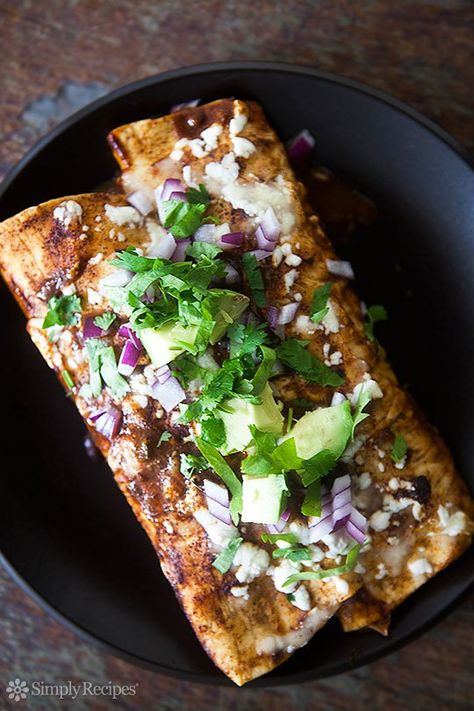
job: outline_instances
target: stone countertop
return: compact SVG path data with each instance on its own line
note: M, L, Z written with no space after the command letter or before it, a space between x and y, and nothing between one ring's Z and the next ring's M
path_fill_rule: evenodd
M368 83L407 102L445 128L471 149L474 145L474 65L471 54L474 5L467 0L406 1L374 0L333 0L329 2L305 0L268 1L203 0L191 3L180 0L110 0L99 3L92 0L4 0L0 5L0 43L2 47L0 147L0 177L57 121L102 94L134 79L187 64L235 59L262 59L302 63ZM136 694L113 701L106 696L61 702L57 696L39 696L22 703L33 708L120 709L226 709L235 704L239 711L275 710L418 709L456 710L474 708L472 671L474 604L472 597L429 633L385 659L339 677L303 685L260 690L209 687L181 682L139 669L84 642L48 616L12 582L4 571L0 571L0 708L16 708L16 703L7 701L3 688L14 677L63 685L67 680L136 685Z

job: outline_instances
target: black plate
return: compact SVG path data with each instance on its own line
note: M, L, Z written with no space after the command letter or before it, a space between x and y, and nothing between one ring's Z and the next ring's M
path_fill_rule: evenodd
M317 139L316 158L376 201L383 218L358 241L350 255L359 279L356 287L368 302L386 304L391 318L381 335L399 375L447 439L463 476L473 484L472 392L474 275L473 213L474 175L461 148L437 127L398 102L364 86L305 68L275 64L248 62L186 68L137 82L104 97L61 124L27 155L4 182L0 196L0 218L52 197L88 191L116 171L104 138L111 128L129 121L166 113L172 104L199 96L206 100L232 95L258 99L283 140L307 126ZM3 341L0 358L8 416L3 425L2 494L0 498L0 546L7 569L43 606L83 635L158 671L195 681L229 683L203 653L160 571L151 546L119 492L104 461L91 462L83 449L84 425L27 336L20 313L3 286L1 294ZM472 550L415 594L395 613L388 640L370 631L346 635L334 620L289 661L254 685L270 685L300 682L341 672L386 654L431 624L468 590L474 576Z

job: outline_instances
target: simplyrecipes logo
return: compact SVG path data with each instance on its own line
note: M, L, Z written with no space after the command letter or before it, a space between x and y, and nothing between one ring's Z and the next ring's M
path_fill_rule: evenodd
M27 682L17 677L12 680L10 680L5 688L5 694L11 701L18 702L24 701L32 697L55 697L61 700L66 699L70 699L74 700L81 696L102 697L108 697L115 700L123 696L135 696L137 692L138 683L127 685L123 685L115 684L111 681L105 684L96 684L89 681L85 681L77 683L70 681L66 681L60 684L49 684L42 681Z

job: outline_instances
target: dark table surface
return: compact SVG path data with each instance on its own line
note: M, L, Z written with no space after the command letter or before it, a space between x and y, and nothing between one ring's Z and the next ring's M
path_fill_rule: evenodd
M474 145L474 64L472 57L474 6L469 0L396 0L287 0L283 2L264 0L209 0L190 2L183 0L0 0L0 46L3 50L0 77L0 177L53 124L92 99L131 80L182 65L233 59L263 59L302 63L369 83L411 104L453 134L471 149ZM15 702L7 700L4 689L11 678L55 684L83 681L136 685L136 694L113 701L103 695L62 701L56 696L34 696L21 704L36 708L201 710L234 708L245 710L394 709L474 709L473 646L474 598L469 599L429 633L389 657L348 674L310 684L265 690L214 688L181 682L139 669L88 644L50 618L11 581L5 572L0 571L0 708L17 707Z

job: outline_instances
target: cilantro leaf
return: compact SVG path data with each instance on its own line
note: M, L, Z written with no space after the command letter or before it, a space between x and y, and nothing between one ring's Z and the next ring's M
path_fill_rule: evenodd
M210 466L223 481L231 493L230 511L233 522L237 526L239 515L242 509L242 484L232 469L215 447L205 441L201 438L196 438L196 443L201 453L207 461Z
M186 254L192 258L197 260L203 255L213 260L218 254L222 252L222 248L216 244L203 242L194 242L186 248Z
M281 548L275 549L272 553L272 558L281 558L288 559L295 562L306 560L304 561L312 560L311 553L309 549L305 547L292 547L288 548Z
M302 465L302 460L297 454L295 441L293 437L291 437L282 442L274 451L272 457L273 461L279 466L281 471L298 470Z
M298 543L298 539L296 535L292 533L281 533L269 534L265 533L261 534L261 538L262 542L267 543L274 543L279 540L281 540L289 543L294 544Z
M218 418L211 414L201 421L201 436L205 441L218 448L222 447L226 442L226 436L224 423L222 419Z
M168 229L175 238L185 238L193 235L202 224L204 214L207 208L207 204L183 202L175 200L169 200L161 203L163 212L163 226Z
M293 574L287 578L283 584L283 588L301 580L319 580L324 578L346 574L352 571L356 564L359 552L362 547L360 544L355 544L347 554L345 563L340 566L328 569L313 571L306 571Z
M407 453L408 449L408 445L406 441L402 435L394 432L395 437L390 456L395 463L399 463L403 460Z
M271 454L277 446L277 436L273 433L259 431L255 425L250 425L249 428L252 435L252 444L260 454Z
M317 383L324 386L336 386L340 385L345 381L342 377L309 352L306 347L308 342L291 338L284 341L278 346L276 350L277 356L283 363L294 370L308 381Z
M306 516L321 516L321 504L320 485L320 481L318 480L311 483L305 493L305 497L301 506L301 513Z
M269 337L266 328L265 324L250 324L233 323L226 332L230 342L230 357L238 357L247 353L251 354L255 353L258 347L263 345L267 342Z
M301 474L302 482L305 487L311 486L315 482L327 475L334 467L336 465L337 459L331 451L327 449L323 449L315 455L302 463L303 471Z
M351 434L351 438L353 441L355 433L355 428L368 417L369 417L369 413L363 411L366 406L370 403L371 399L370 395L363 386L362 387L359 393L353 417L353 422Z
M69 389L73 389L75 384L73 379L71 375L68 370L63 370L61 374L66 385Z
M374 327L377 322L384 321L388 319L388 315L386 309L381 305L373 305L368 307L366 316L364 322L364 330L366 335L368 339L372 342L377 341L374 333Z
M213 561L212 565L223 574L227 572L231 568L235 555L243 540L241 537L235 537L230 540L225 547Z
M275 463L270 455L258 453L260 454L249 455L241 462L241 471L248 476L262 477L280 473L281 469L278 464Z
M134 247L129 247L119 252L115 255L114 259L110 261L111 265L116 267L137 273L148 271L154 268L156 260L151 258L140 256Z
M102 379L109 388L110 388L112 395L122 399L130 389L130 387L126 379L118 372L115 352L112 346L108 346L100 340L91 338L86 341L89 363L89 374L90 380L89 384L85 386L83 392L86 396L97 397L100 395L102 388Z
M329 310L327 303L332 286L332 282L327 282L327 283L315 290L313 294L310 310L310 318L315 323L320 323L327 314Z
M262 307L266 305L266 299L264 289L264 283L262 274L259 265L255 256L249 252L243 254L242 259L242 265L246 275L251 293L254 301L257 306Z
M259 349L262 355L262 359L252 379L252 391L254 395L259 395L265 387L272 372L276 359L276 351L263 345L259 345Z
M286 594L286 599L287 597L288 602L293 603L295 602L295 595L292 593L288 593L290 594Z
M208 464L204 457L191 454L180 454L180 471L183 476L188 480L192 477L194 473L203 471L208 469Z
M170 440L172 436L172 433L168 431L163 431L161 434L159 439L157 443L157 447L158 449L161 445L161 444Z
M78 325L79 321L78 313L81 313L81 303L79 297L75 294L71 295L63 295L59 297L53 296L48 302L48 311L42 325L43 329L49 328L55 325L62 326L69 326Z
M94 318L93 323L100 328L106 332L110 327L117 317L114 313L110 312L106 312Z
M202 204L206 206L210 203L210 197L205 185L201 183L198 188L189 188L186 192L186 198L188 203L195 204Z

